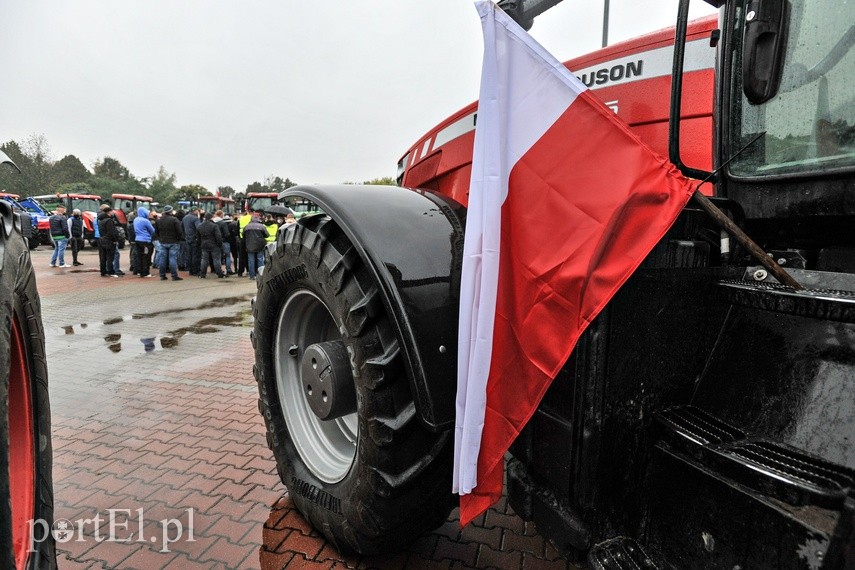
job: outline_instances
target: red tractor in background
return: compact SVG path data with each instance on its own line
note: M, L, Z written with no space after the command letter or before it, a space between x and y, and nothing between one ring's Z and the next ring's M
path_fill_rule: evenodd
M253 211L262 212L271 206L279 204L279 200L278 193L274 192L251 192L246 194L246 199L244 203L243 211Z
M148 196L121 194L112 194L111 197L113 201L112 207L117 219L123 226L127 226L129 215L133 212L135 215L139 207L145 207L150 210L152 206L153 198Z
M121 194L112 194L111 197L113 201L112 207L118 222L122 226L125 238L120 239L118 243L119 248L125 247L125 239L129 235L128 228L128 220L131 214L136 215L139 207L145 207L150 210L153 198L148 196Z
M66 209L66 215L71 215L74 209L80 209L84 224L84 238L90 245L95 246L97 242L95 236L95 226L101 202L101 197L97 195L70 193L62 194L59 193L36 196L33 197L42 205L47 212L52 213L58 205L63 205Z
M198 198L199 207L203 209L207 213L213 213L218 210L222 210L226 215L233 216L236 210L235 202L232 198L228 198L216 196L202 196Z

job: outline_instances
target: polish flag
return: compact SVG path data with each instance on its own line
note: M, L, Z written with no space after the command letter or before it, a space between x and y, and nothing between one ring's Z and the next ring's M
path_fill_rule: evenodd
M691 183L668 162L645 145L609 110L578 79L490 1L475 2L482 21L485 46L465 238L460 307L453 490L461 495L460 526L464 526L501 497L505 454L534 411L586 328L667 231L692 194Z

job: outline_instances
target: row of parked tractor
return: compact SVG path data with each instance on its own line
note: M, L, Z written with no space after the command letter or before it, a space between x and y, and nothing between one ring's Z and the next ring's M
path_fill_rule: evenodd
M80 210L84 223L84 239L92 245L96 244L95 220L100 207L103 202L101 196L95 195L74 193L41 195L22 198L18 195L7 193L0 193L0 198L10 203L13 207L29 214L32 224L33 231L28 238L30 248L34 249L40 245L53 245L50 235L49 218L59 205L64 206L68 213ZM152 197L121 194L112 194L112 205L119 221L125 226L127 223L127 215L141 206L150 206L152 202Z
M0 192L0 199L10 203L13 207L29 214L33 230L28 238L30 249L34 249L41 245L52 246L49 223L49 218L58 206L64 205L68 214L80 209L84 224L84 240L94 246L97 242L96 225L95 221L101 204L106 202L98 195L75 193L56 193L22 198L20 195ZM151 209L158 206L150 196L123 194L112 194L110 204L120 224L126 229L129 215L140 207ZM221 210L228 215L234 215L238 210L234 199L215 196L203 196L191 201L179 201L177 206L186 210L193 208L202 208L206 213ZM263 211L278 203L277 193L249 193L243 209ZM311 209L310 205L296 204L295 208L303 207ZM121 240L119 246L123 248L124 244Z

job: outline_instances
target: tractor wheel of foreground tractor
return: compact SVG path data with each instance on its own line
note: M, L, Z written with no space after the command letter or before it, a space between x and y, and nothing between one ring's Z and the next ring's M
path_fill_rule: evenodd
M379 286L345 234L329 216L308 216L282 231L259 280L252 340L256 357L254 372L260 391L259 407L266 423L268 444L275 455L279 474L300 512L341 551L368 555L400 550L420 535L441 525L454 505L451 493L451 431L432 433L419 422L394 327L379 297Z
M52 453L50 434L50 416L44 334L41 318L40 302L36 288L35 277L26 241L20 234L19 223L10 210L5 212L0 205L0 408L0 448L0 567L22 570L56 568L55 543L50 531L53 520Z

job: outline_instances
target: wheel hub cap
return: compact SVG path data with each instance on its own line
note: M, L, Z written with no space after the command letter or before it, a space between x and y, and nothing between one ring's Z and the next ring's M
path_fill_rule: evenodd
M301 367L301 380L306 400L317 417L322 420L331 420L356 412L356 396L347 349L342 341L328 341L311 345L304 351Z

